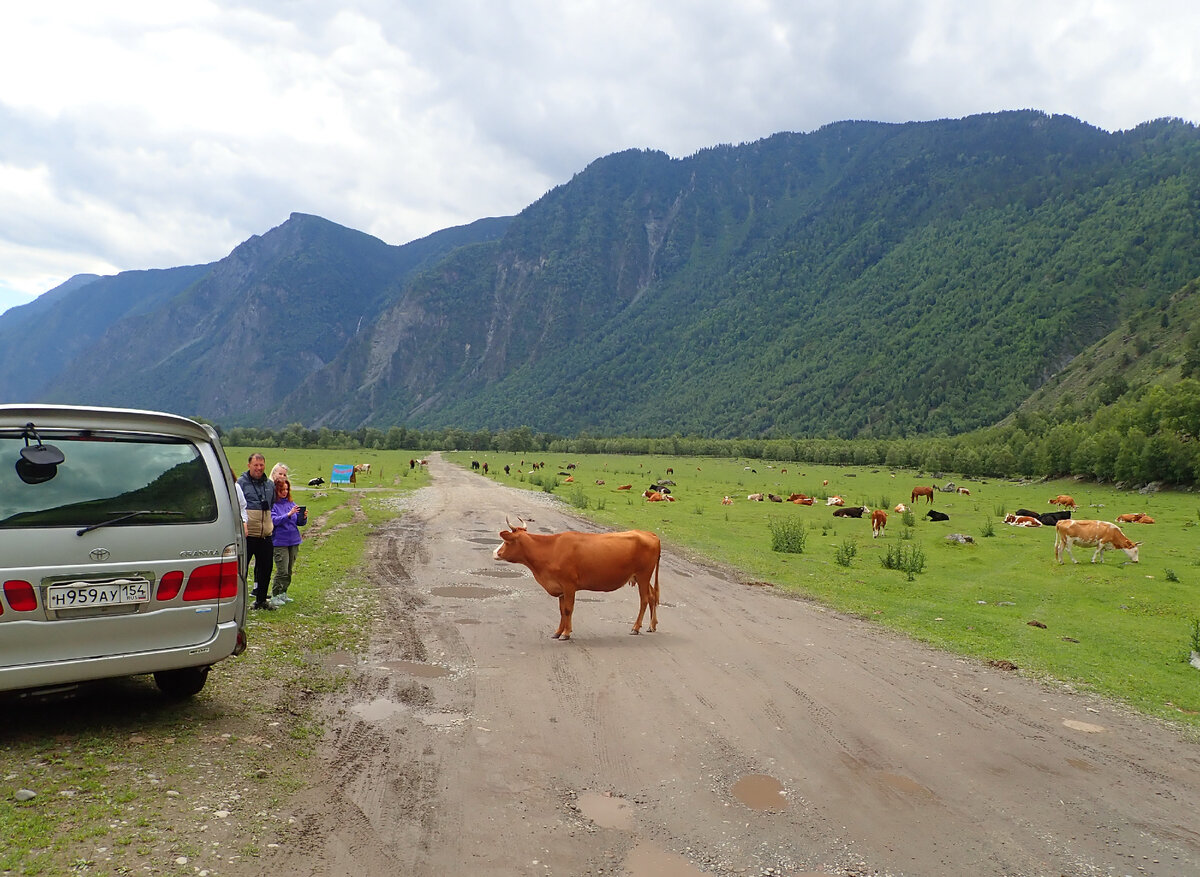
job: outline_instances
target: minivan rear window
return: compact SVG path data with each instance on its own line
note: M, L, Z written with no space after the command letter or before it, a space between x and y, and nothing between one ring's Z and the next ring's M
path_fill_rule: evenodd
M15 465L28 441L22 434L0 433L0 529L55 526L142 526L156 524L205 523L216 520L218 508L208 469L196 445L174 437L80 432L43 431L39 437L62 451L64 459L51 479L31 484L20 476Z

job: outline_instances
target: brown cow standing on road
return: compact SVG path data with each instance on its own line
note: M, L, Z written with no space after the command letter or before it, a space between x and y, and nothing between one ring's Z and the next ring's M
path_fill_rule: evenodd
M500 532L502 543L493 552L496 559L526 565L535 579L548 593L559 600L560 622L553 638L570 639L572 631L572 615L577 591L613 592L628 584L638 586L640 598L640 609L630 634L639 634L647 607L650 615L647 633L657 629L657 608L659 601L659 566L661 547L659 538L653 533L635 530L596 534L568 531L555 534L530 534L523 524Z

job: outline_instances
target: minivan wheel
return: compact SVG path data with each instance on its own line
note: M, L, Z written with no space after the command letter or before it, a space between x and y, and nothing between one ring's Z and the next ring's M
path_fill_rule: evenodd
M154 672L155 683L164 694L173 699L181 699L190 697L198 693L205 685L210 667L204 666Z

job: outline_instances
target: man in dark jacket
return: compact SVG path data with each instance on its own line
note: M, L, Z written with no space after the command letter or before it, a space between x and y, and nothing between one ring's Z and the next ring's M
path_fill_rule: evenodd
M238 481L246 500L246 516L245 529L247 553L254 562L254 598L253 609L272 610L276 608L268 602L268 590L272 572L273 556L271 509L275 498L275 486L265 473L265 457L259 453L253 453L248 460L248 470L238 477Z

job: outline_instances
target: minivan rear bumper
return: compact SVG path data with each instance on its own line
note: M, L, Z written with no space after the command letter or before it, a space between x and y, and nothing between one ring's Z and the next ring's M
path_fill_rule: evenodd
M191 646L142 652L10 666L0 666L0 691L43 688L70 683L114 677L145 674L159 671L211 665L234 654L237 649L239 626L236 620L216 624L214 636L206 642Z

